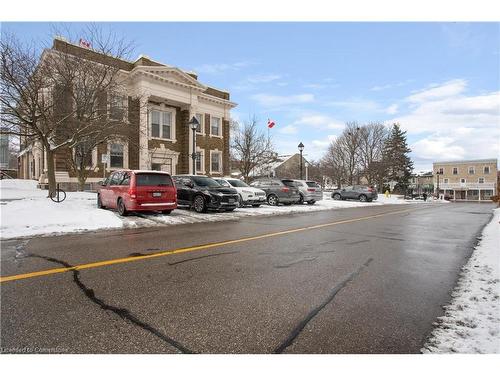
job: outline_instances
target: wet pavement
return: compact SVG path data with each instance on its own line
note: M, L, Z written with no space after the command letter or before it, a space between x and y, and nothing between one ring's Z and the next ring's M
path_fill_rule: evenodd
M443 313L441 306L447 303L461 267L466 263L481 230L491 217L492 204L454 204L378 206L259 218L252 217L231 221L89 233L74 235L2 241L1 274L7 276L123 258L123 262L60 273L1 283L1 348L3 352L130 353L414 353L419 352L435 318ZM181 253L142 259L141 255L188 247ZM204 249L195 246L209 244Z

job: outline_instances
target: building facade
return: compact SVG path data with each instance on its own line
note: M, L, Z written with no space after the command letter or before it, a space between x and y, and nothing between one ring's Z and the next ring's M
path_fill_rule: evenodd
M485 159L481 160L471 160L444 162L437 162L433 163L434 180L435 194L444 195L455 201L489 201L491 196L495 195L497 188L497 176L498 170L497 163L497 159Z
M416 173L411 177L410 182L408 189L410 194L430 194L434 193L433 176L433 172L424 172L420 173Z
M123 96L106 98L108 108L115 108L115 111L110 111L109 116L118 116L117 120L124 122L124 136L96 147L92 154L92 162L86 167L90 169L87 182L97 182L114 170L124 168L150 170L162 170L174 174L194 173L192 160L193 148L193 132L190 128L190 119L196 117L200 124L194 136L196 140L196 174L223 175L229 174L229 132L230 110L237 105L230 101L230 93L202 84L195 73L184 71L178 68L157 62L145 56L141 56L133 62L112 58L73 44L61 39L55 39L53 47L43 53L58 52L88 58L98 63L115 64L120 68L120 74L125 82ZM21 142L21 151L19 157L19 178L38 179L42 184L47 182L45 166L45 154L40 142L32 141L25 143ZM56 182L69 184L78 182L76 176L67 165L67 157L72 150L62 150L56 154Z

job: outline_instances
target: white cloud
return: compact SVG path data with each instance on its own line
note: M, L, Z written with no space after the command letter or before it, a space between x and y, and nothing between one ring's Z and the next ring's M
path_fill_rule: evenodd
M297 119L293 124L303 126L311 126L316 128L333 129L342 129L346 125L342 122L336 120L329 116L317 114L312 114L310 115L304 115Z
M409 145L413 149L412 156L416 165L429 167L433 161L446 160L491 158L500 157L500 91L475 95L467 95L467 81L458 79L422 90L405 98L411 104L409 114L391 119L388 123L398 122L410 136L419 136L418 140Z
M296 134L298 131L297 127L292 125L286 125L288 126L279 127L278 132L282 133L283 134L288 134L288 135L292 134Z
M398 106L397 104L393 104L386 108L386 110L385 110L387 114L391 114L392 115L397 113L398 111Z
M314 101L314 94L302 94L285 96L266 94L262 93L260 94L256 94L250 97L254 100L260 105L264 107L272 107L286 105L302 103L308 103Z
M375 101L366 99L361 99L353 98L355 99L340 101L335 101L328 103L332 106L341 107L346 109L350 111L357 112L361 111L364 112L376 112L381 111L380 107Z
M414 81L415 80L408 79L410 80L400 81L402 82L393 83L382 85L372 86L374 87L370 88L370 91L380 91L389 89L403 86L408 84Z
M260 74L262 75L257 75L251 76L246 79L247 82L252 83L265 83L275 81L281 78L281 75L273 74Z
M224 63L204 64L195 68L195 71L199 73L211 74L215 74L224 72L229 71L236 71L249 66L255 65L255 63L250 61L238 61L240 62L228 63Z
M428 100L450 97L457 95L465 91L467 84L465 80L461 79L455 79L444 83L439 85L433 85L423 90L417 92L407 98L407 101L411 102L416 103L424 102Z

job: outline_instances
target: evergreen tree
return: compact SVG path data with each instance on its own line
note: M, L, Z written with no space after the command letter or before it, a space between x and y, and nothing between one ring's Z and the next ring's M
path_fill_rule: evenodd
M411 149L407 146L406 131L401 130L399 124L393 124L390 134L385 144L383 152L383 161L385 169L385 174L389 182L390 181L396 181L397 183L394 190L395 190L401 193L406 192L413 169L413 163L409 156Z

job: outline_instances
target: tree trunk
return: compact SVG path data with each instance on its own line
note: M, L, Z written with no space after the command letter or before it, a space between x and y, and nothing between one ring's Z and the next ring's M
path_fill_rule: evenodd
M79 174L78 177L79 187L79 191L84 191L85 187L86 177L81 174Z
M49 186L48 191L49 195L54 192L55 192L56 188L55 169L55 155L54 151L50 150L50 147L46 147L47 153L46 151L47 161L47 176L49 184Z

